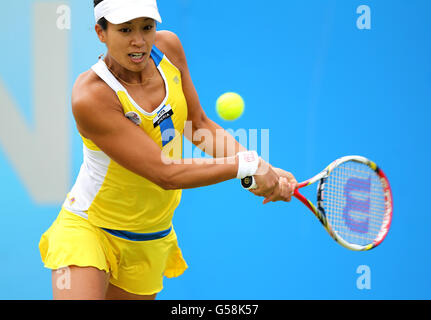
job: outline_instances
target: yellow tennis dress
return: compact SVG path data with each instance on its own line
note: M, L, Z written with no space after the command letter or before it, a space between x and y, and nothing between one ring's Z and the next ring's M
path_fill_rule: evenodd
M110 273L110 283L134 294L149 295L161 291L163 287L163 276L174 277L181 275L188 266L182 256L172 224L173 214L181 199L181 190L165 190L148 180L126 169L111 159L90 140L83 137L83 163L76 181L64 202L60 214L49 229L43 235L39 244L42 260L47 268L54 269L72 265L81 266L92 266ZM164 81L166 93L164 100L152 113L145 112L133 99L119 81L115 78L101 59L92 67L93 71L115 91L122 105L125 116L149 135L160 147L166 157L174 160L182 158L182 136L187 115L187 103L182 90L181 73L155 45L150 55Z

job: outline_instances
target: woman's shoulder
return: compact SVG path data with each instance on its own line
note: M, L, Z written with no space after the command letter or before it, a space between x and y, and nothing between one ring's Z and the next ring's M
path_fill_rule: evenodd
M185 66L185 56L183 47L180 39L174 32L166 30L160 30L162 31L157 31L155 44L157 48L163 52L174 65L181 67Z
M73 86L72 91L72 108L74 111L78 111L83 108L87 109L90 108L92 109L110 105L111 106L116 104L116 99L115 92L91 69L84 72L78 76Z
M155 43L158 48L163 51L163 49L170 51L174 50L174 51L178 49L179 46L181 46L181 42L178 36L178 35L171 31L167 30L161 30L156 32L156 38Z

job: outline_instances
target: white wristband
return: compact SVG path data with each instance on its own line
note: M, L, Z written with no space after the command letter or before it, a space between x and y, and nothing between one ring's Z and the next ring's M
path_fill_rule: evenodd
M248 176L254 176L258 168L259 162L259 157L256 151L246 151L244 152L238 152L237 154L239 163L238 166L237 178L240 179L244 178Z

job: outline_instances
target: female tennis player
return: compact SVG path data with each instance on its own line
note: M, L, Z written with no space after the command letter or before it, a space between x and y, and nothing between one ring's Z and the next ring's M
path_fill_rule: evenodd
M67 197L57 218L41 238L39 246L45 267L52 269L53 299L153 299L162 289L163 276L178 277L188 267L182 255L172 223L173 214L180 201L182 189L205 186L236 178L254 175L259 187L252 193L265 197L265 201L290 201L296 182L290 173L270 166L253 151L248 151L226 132L221 137L215 131L223 129L207 117L202 109L188 69L185 55L179 39L174 33L166 31L156 32L156 21L162 22L155 0L95 0L95 30L99 39L107 46L107 53L89 70L80 75L73 86L72 107L78 130L83 140L83 163L75 183ZM182 159L182 134L214 157L221 144L235 146L234 151L224 146L224 153L215 161L196 159ZM193 141L193 133L205 128L215 138L211 141ZM191 127L189 134L183 129L188 122Z

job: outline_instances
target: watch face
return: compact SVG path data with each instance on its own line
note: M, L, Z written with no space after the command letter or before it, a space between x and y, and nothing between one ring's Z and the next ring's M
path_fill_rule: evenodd
M241 178L241 182L244 188L249 188L252 184L252 178L250 177L246 177L242 179Z

